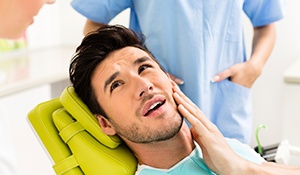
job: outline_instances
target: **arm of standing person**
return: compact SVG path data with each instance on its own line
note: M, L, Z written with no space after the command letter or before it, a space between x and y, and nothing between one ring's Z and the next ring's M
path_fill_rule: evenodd
M267 61L271 53L274 46L276 35L276 27L274 22L265 26L258 27L254 27L254 32L252 44L252 53L250 58L246 62L240 63L233 65L226 70L223 71L214 76L212 80L214 82L219 82L229 77L231 81L245 87L251 88L254 83L261 73L265 64Z
M84 35L86 36L88 33L96 30L103 25L103 23L99 23L92 21L88 19L87 18L84 28Z
M257 164L246 160L241 157L234 152L229 145L226 140L218 129L214 124L210 122L198 107L181 92L177 85L173 88L174 93L173 96L178 105L178 109L181 114L187 119L192 126L191 128L191 132L195 141L199 144L202 150L203 158L208 167L213 171L218 174L223 175L238 175L242 174L247 175L257 175L261 174L268 175L277 175L288 174L293 175L300 174L300 167L296 167L267 162L263 162L262 165Z

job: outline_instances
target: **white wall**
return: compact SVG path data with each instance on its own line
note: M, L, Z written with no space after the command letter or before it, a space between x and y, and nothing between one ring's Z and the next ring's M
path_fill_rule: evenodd
M54 174L52 169L52 165L49 158L46 155L33 131L29 125L27 121L27 113L37 104L43 101L50 99L50 90L49 86L45 85L40 87L35 88L26 91L2 98L0 100L1 110L6 112L2 112L8 119L8 126L12 132L12 139L14 146L13 148L15 151L15 157L17 164L18 170L18 174L13 175L47 175ZM14 155L10 155L13 157Z
M28 45L29 49L36 49L54 46L61 45L70 45L76 47L80 42L83 36L83 26L86 19L78 13L69 5L72 0L59 0L55 3L50 5L44 5L35 19L34 24L29 27L27 32L28 38Z
M299 106L300 102L300 85L295 85L285 84L283 80L283 74L290 64L300 57L300 42L300 13L297 7L300 7L300 1L296 0L287 0L287 10L286 18L278 23L278 33L277 42L273 52L265 67L262 75L255 84L252 90L253 94L254 122L253 120L254 128L260 124L266 124L269 129L261 130L260 135L262 145L266 145L279 142L283 139L287 139L293 144L300 146L300 140L297 133L300 133L300 110ZM22 175L46 175L54 174L51 167L51 163L36 139L26 120L27 112L37 104L50 98L49 86L45 85L40 87L0 99L0 103L6 110L9 115L10 123L13 133L13 138L15 145L19 166L19 170ZM69 4L70 0L66 1L58 0L55 5L45 6L37 17L34 24L28 29L29 45L30 50L59 45L71 45L75 47L81 41L84 22L84 18L72 9ZM245 19L245 25L247 45L247 50L250 51L252 33L249 21ZM119 19L113 22L114 23L121 21L121 24L128 25L127 19L128 13L124 13ZM256 146L253 134L252 146Z

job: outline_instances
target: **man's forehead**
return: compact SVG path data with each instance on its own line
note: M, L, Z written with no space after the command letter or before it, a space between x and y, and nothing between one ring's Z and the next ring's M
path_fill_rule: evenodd
M130 66L137 65L137 63L141 63L145 61L151 61L156 62L149 53L146 52L141 49L134 47L127 47L120 49L113 52L107 56L107 58L97 67L102 67L101 70L104 70L102 69L113 71L111 70L115 68L118 69L124 68L127 66L125 65Z
M112 59L111 58L117 61L118 60L132 60L132 61L138 58L146 56L150 57L150 55L146 52L143 50L139 48L133 47L126 47L115 51L108 55L108 59Z

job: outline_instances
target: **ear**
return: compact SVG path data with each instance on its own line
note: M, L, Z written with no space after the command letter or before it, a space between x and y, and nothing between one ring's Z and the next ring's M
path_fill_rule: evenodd
M101 128L104 133L108 135L115 135L116 133L115 129L114 128L111 124L111 122L106 118L101 115L98 115L97 113L96 117Z

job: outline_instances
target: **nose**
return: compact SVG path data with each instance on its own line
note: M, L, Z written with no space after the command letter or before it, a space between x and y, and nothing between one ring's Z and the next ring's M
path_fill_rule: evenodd
M145 78L140 77L138 78L137 78L135 83L136 83L137 88L136 88L137 90L135 94L136 99L140 99L145 95L153 91L154 87L154 84L153 86L152 82Z

